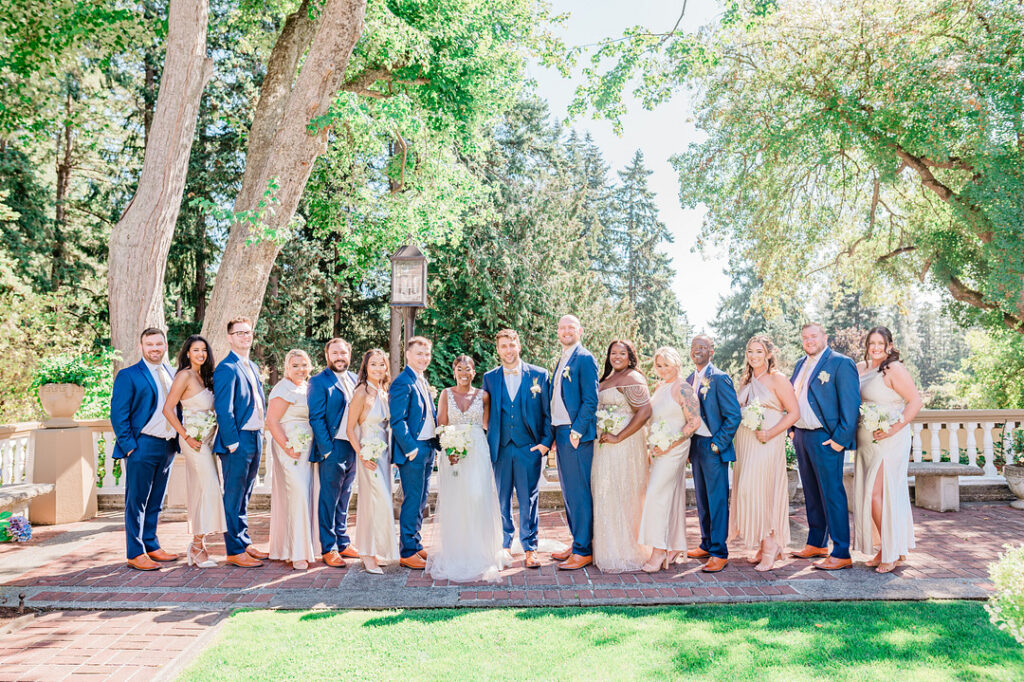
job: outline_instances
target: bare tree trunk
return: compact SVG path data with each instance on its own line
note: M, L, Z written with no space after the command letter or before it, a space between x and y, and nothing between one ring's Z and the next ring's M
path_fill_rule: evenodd
M263 220L261 229L283 231L291 221L316 158L326 150L327 132L310 133L306 127L311 119L325 114L341 86L351 53L364 28L365 0L325 0L315 21L309 19L306 1L287 19L271 55L254 118L241 189L235 204L235 211L255 210L272 180L278 184L276 198L278 202ZM211 342L216 356L220 359L227 351L226 323L240 314L256 320L261 309L269 274L281 246L271 241L246 242L253 236L248 222L233 224L212 291L202 333ZM304 54L301 70L298 62Z
M206 55L208 0L170 0L166 55L155 112L145 151L143 167L137 191L111 234L108 280L112 345L121 352L125 364L138 358L138 335L144 327L165 327L163 303L166 261L180 208L202 92L212 72L212 61Z

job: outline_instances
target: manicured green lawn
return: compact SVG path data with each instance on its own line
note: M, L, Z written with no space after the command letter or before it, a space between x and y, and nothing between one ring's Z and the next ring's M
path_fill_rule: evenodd
M846 603L781 603L645 608L601 608L312 612L241 611L232 616L217 640L183 675L184 680L428 679L432 680L521 679L605 680L650 679L897 680L1024 680L1024 648L989 623L981 602L854 602Z

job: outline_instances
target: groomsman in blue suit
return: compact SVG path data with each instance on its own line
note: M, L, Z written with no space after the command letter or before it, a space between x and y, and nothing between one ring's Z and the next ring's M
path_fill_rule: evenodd
M315 438L309 461L319 463L318 472L320 487L318 507L319 533L322 557L325 564L335 567L346 566L343 557L358 558L358 553L351 545L347 530L347 517L355 475L356 457L355 452L348 440L344 418L357 381L357 376L349 370L351 358L351 345L343 339L333 337L325 346L326 369L308 381L307 398L309 421Z
M420 530L428 496L428 487L436 451L439 447L436 431L437 411L431 389L424 373L431 362L432 342L420 335L409 339L406 348L406 367L391 384L389 390L390 425L392 430L392 461L398 466L403 494L400 512L400 564L413 569L424 569L427 555L420 541Z
M804 494L809 530L806 547L792 556L803 558L828 557L814 564L817 569L832 570L843 569L852 565L849 552L850 538L847 496L843 484L843 470L846 450L856 450L856 433L861 402L858 371L853 360L828 348L824 326L817 322L804 325L801 331L802 346L807 355L796 364L791 380L794 386L800 409L800 418L794 426L793 437ZM832 537L832 551L829 557L827 542Z
M178 449L177 435L164 418L162 410L173 379L173 371L165 361L167 342L163 330L147 327L140 336L141 361L118 372L114 380L110 412L112 428L116 438L112 458L124 459L125 481L125 510L124 515L127 563L133 569L145 571L159 569L159 563L177 560L179 556L162 550L156 534L159 515L174 457Z
M554 430L560 483L573 544L567 551L551 554L559 562L558 567L564 570L575 570L592 563L593 503L591 491L591 474L596 432L596 412L598 401L598 369L596 359L580 343L582 332L580 321L574 315L565 315L558 322L558 337L563 350L552 379L550 415Z
M524 566L537 569L541 564L537 557L539 515L538 504L542 463L555 438L550 421L550 384L547 370L521 361L519 335L514 330L506 329L499 332L496 339L497 352L502 364L483 375L483 388L490 396L491 404L487 435L498 494L503 527L503 546L508 553L516 530L512 516L512 494L515 487L519 507L520 539L525 553Z
M261 460L266 409L266 399L258 367L248 358L253 341L253 326L249 318L239 317L228 322L227 329L230 352L217 366L213 375L214 405L218 427L212 451L220 456L224 490L224 502L227 529L224 536L228 563L242 567L260 566L268 554L253 546L249 533L247 511Z
M736 461L733 440L741 421L741 411L733 384L729 376L710 363L714 353L713 340L704 334L693 338L690 355L697 369L688 377L687 382L696 392L700 406L701 423L691 440L690 456L701 534L700 548L688 551L688 556L696 558L709 557L702 570L706 572L719 572L726 566L728 561L729 489L728 472L729 462Z

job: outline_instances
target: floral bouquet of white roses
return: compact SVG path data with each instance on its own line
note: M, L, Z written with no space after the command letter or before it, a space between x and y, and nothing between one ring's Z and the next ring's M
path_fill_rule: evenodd
M614 407L598 409L596 413L597 426L600 431L605 433L616 434L624 428L628 422L627 416Z
M750 430L755 432L762 429L765 420L765 416L763 407L759 400L755 398L746 406L741 409L741 425Z
M460 460L467 456L470 443L470 425L466 424L442 426L437 429L441 447L449 457L456 457ZM453 469L453 475L457 477L458 471Z
M678 430L672 429L665 420L659 420L652 425L648 434L648 444L653 448L658 448L663 452L667 450L674 442L678 440L681 434Z
M872 433L876 431L888 431L891 426L897 422L902 420L902 414L897 420L888 410L882 406L874 403L863 403L860 408L861 422L862 427ZM872 443L879 442L873 438Z
M380 439L372 437L365 441L360 441L360 455L361 459L367 462L375 462L385 452L387 445ZM377 478L377 472L374 470L374 477Z
M287 445L295 452L301 455L305 453L312 440L312 433L308 426L304 424L296 423L291 425L286 431L288 436ZM293 464L297 466L300 460L293 460Z
M203 442L212 434L217 425L215 412L207 410L183 410L182 415L183 426L188 436L198 441Z

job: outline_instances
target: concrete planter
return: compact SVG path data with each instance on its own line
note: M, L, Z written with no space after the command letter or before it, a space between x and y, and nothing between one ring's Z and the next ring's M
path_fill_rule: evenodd
M1009 505L1016 509L1024 509L1024 466L1016 465L1006 465L1003 470L1003 474L1011 491L1018 498Z
M75 384L45 384L39 388L39 399L44 410L50 418L43 425L48 428L63 428L76 426L73 417L84 399L84 388Z
M794 469L787 469L788 489L788 498L791 504L795 503L799 484L799 472Z

